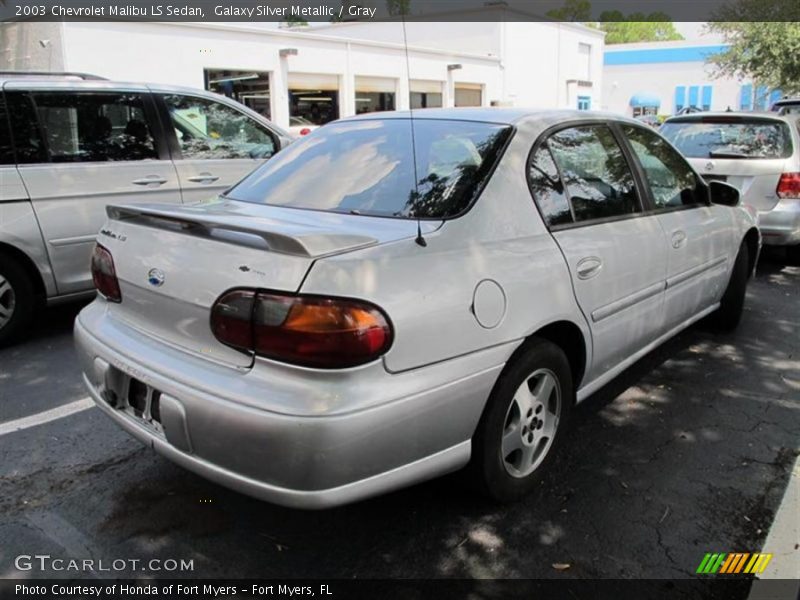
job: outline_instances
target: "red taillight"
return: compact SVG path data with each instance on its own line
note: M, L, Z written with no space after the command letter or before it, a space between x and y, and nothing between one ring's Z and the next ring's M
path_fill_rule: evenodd
M114 302L121 302L121 294L113 260L111 254L103 245L97 244L94 250L91 261L91 266L93 281L96 288L107 300Z
M302 136L308 135L312 130L309 128L303 128L299 131L299 135Z
M250 290L234 290L221 296L212 308L211 327L216 338L224 344L282 362L317 368L344 368L363 364L376 359L387 351L392 341L392 330L388 320L379 308L365 302L346 299L291 295L272 292L257 292Z
M800 173L783 173L780 178L776 191L778 197L783 199L790 198L800 198Z

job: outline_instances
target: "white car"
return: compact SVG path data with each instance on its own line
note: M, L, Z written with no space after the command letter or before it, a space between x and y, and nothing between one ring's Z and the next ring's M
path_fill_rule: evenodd
M38 307L94 294L89 262L98 231L106 218L106 205L116 202L148 202L193 203L219 194L292 141L289 135L238 102L206 91L165 85L113 82L85 74L0 72L0 279L0 347L26 331Z
M758 225L765 245L785 247L790 259L800 263L800 130L797 115L745 113L703 113L671 118L665 122L660 131L689 161L708 180L725 181L740 190L743 204L752 208L757 214Z
M290 117L290 125L288 130L291 135L295 137L301 137L307 135L319 127L318 126L304 117Z
M477 484L500 501L518 498L533 488L562 439L571 409L649 351L703 316L712 315L720 326L733 329L741 317L746 285L758 256L761 240L752 216L738 206L737 189L718 181L707 185L676 150L648 126L622 117L573 111L535 112L510 109L437 109L367 115L332 123L286 149L215 201L180 207L160 205L111 207L92 262L99 295L76 319L75 336L87 389L103 412L134 436L177 463L212 480L271 502L305 508L323 508L357 500L469 466Z

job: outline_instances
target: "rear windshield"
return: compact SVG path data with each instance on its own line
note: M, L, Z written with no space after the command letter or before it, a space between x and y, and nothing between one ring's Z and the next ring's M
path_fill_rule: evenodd
M695 158L712 158L755 159L786 158L792 155L792 146L789 128L785 123L763 120L741 121L732 121L704 119L700 121L665 123L658 131L681 151L685 156Z
M230 199L273 205L334 212L408 218L445 218L457 215L472 205L498 159L511 131L510 126L477 122L419 119L378 119L331 123L284 149L227 193Z

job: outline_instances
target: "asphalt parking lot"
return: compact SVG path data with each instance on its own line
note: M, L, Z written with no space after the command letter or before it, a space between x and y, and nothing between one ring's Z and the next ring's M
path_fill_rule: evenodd
M440 577L553 578L678 578L691 576L707 551L760 551L787 483L789 471L797 455L800 426L800 267L786 265L781 255L764 256L749 290L744 320L736 334L722 335L696 325L646 357L579 407L562 453L538 493L519 504L499 507L470 494L456 475L355 505L323 512L300 512L272 506L221 488L181 469L146 449L92 408L33 427L0 435L0 577L43 577L49 573L16 572L13 557L22 553L112 560L119 557L194 559L194 572L176 575L203 577L435 578ZM0 351L0 423L12 421L85 398L71 341L71 325L80 305L48 310L29 341Z

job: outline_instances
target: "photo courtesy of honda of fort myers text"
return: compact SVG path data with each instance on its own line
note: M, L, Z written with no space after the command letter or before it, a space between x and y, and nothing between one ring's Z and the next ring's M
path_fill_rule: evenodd
M798 438L800 427L800 12L795 1L726 0L689 3L601 0L322 0L318 2L0 0L0 574L0 598L587 598L793 599L800 597Z

